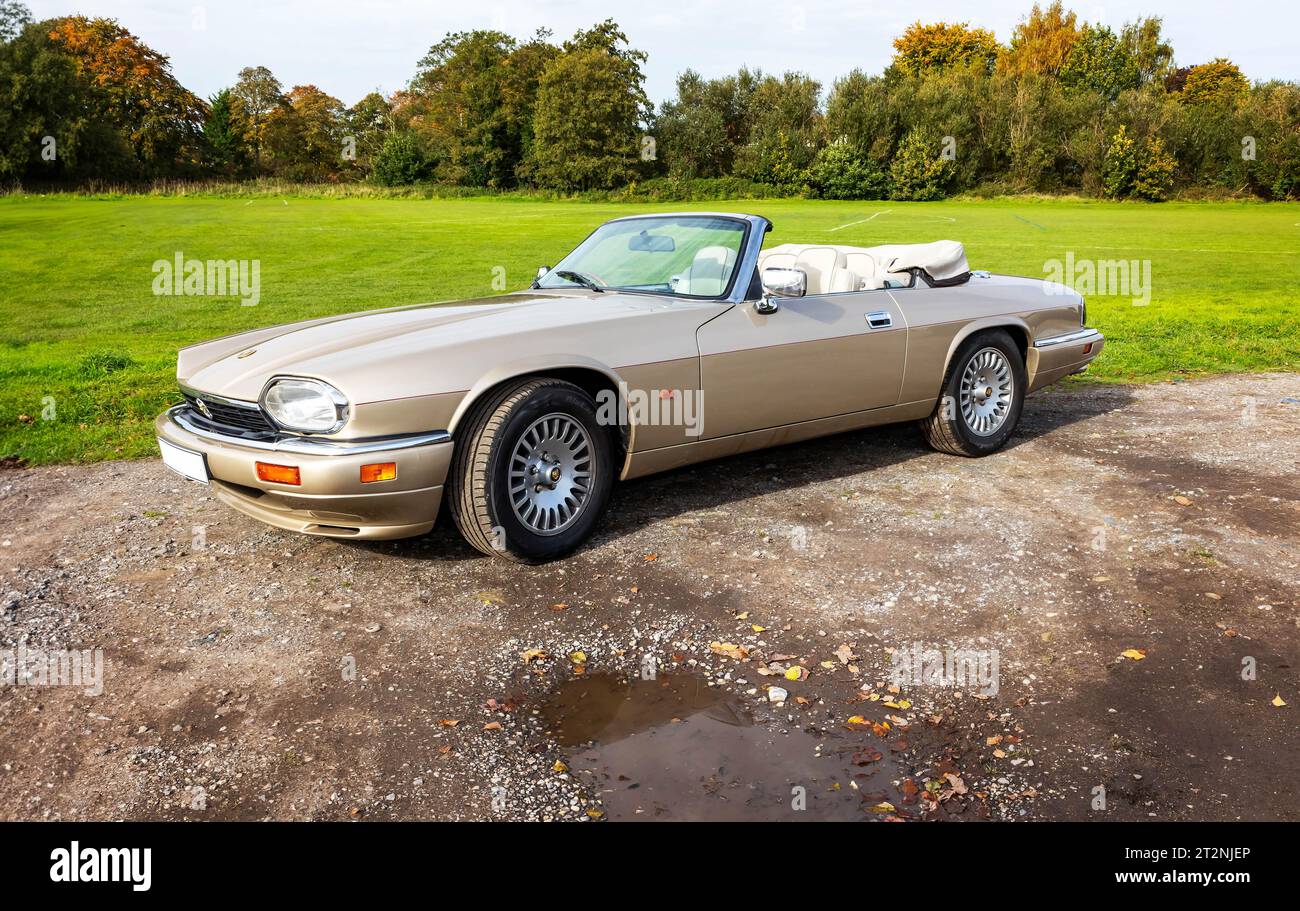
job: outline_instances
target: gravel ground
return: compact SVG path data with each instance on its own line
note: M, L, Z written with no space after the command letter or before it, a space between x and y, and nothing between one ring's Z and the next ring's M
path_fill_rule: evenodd
M1264 374L1136 387L1073 385L1034 396L1008 449L975 461L929 452L914 426L878 429L737 457L623 485L593 545L567 560L536 569L503 564L469 551L446 520L425 539L373 545L291 536L238 516L152 461L0 471L0 649L103 649L102 693L92 686L0 685L0 819L608 819L640 782L617 768L584 767L579 748L555 736L555 696L578 677L639 678L648 666L713 687L762 734L743 763L714 760L710 775L677 782L685 817L798 818L788 794L824 745L858 751L809 782L818 791L860 790L862 818L1299 819L1300 485L1296 480L1300 376ZM997 654L997 694L974 682L910 678L891 685L892 658L916 647ZM699 725L693 754L707 758L716 726ZM673 790L659 787L657 815L673 815Z

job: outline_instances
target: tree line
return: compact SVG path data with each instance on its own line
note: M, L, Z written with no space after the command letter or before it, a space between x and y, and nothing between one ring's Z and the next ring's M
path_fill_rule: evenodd
M22 183L274 177L306 182L370 181L389 186L425 183L500 190L536 188L569 193L654 185L691 195L772 194L844 199L936 199L958 192L1080 192L1098 196L1160 200L1179 190L1290 199L1300 193L1300 86L1284 81L1251 82L1226 58L1180 67L1158 17L1141 18L1118 29L1082 21L1059 1L1030 10L1004 45L991 32L965 23L913 23L894 42L895 55L882 74L853 71L827 87L797 71L776 75L748 69L710 80L689 69L678 77L674 97L655 108L644 91L645 53L635 48L611 19L556 43L545 29L523 41L493 29L450 33L419 60L410 83L387 97L373 92L350 107L311 84L285 88L266 67L243 68L234 83L205 101L179 85L165 58L113 20L71 15L36 23L18 0L0 0L0 182Z

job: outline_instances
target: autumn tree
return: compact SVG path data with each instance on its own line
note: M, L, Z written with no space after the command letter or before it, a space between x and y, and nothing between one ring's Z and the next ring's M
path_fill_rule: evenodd
M910 25L893 43L895 53L893 64L901 73L912 74L946 69L956 66L977 66L990 72L998 56L1000 47L993 33L985 29L969 27L968 23L950 23L944 22L925 24L918 21Z
M51 39L52 21L26 24L12 39L0 43L0 180L78 179L97 176L133 177L137 162L131 148L110 117L104 91L90 79L79 62Z
M244 128L244 140L248 144L253 161L261 166L268 122L272 113L288 104L280 83L267 67L246 67L240 71L235 86L231 89L233 110Z
M171 72L168 58L153 50L112 19L92 19L82 16L71 16L51 21L49 34L52 41L76 60L79 69L96 88L98 101L105 105L105 113L124 135L146 173L169 173L200 162L201 154L201 129L207 109L203 101L180 85Z
M336 177L343 166L343 142L345 109L341 102L312 85L293 87L286 97L287 103L272 110L266 121L264 133L267 163L274 172L289 179L318 181Z
M1187 70L1181 93L1181 100L1189 104L1229 103L1243 96L1249 90L1249 83L1236 65L1226 58L1217 58L1211 62L1192 67Z
M1035 3L1029 16L1017 25L1014 30L1008 51L1000 58L999 65L1003 71L1015 75L1033 74L1055 76L1063 69L1080 35L1075 13L1064 9L1060 0L1054 0L1045 10Z

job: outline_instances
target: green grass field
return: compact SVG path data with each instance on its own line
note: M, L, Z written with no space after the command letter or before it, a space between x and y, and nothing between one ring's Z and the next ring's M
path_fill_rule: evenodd
M1055 258L1151 260L1151 303L1136 307L1129 296L1090 296L1088 321L1107 333L1108 347L1089 375L1093 381L1122 382L1227 372L1300 370L1300 205L1209 203L1121 204L1074 200L951 201L940 203L769 201L650 206L502 198L449 200L277 197L223 198L9 196L0 199L0 453L35 464L136 457L153 453L152 418L174 400L174 350L187 344L256 327L340 312L490 294L502 268L508 291L527 286L538 264L554 262L602 220L639 211L685 209L754 211L776 223L768 242L819 241L863 245L953 238L965 242L971 267L1044 278L1044 263ZM245 308L235 297L155 296L153 263L179 252L196 259L259 259L261 303Z

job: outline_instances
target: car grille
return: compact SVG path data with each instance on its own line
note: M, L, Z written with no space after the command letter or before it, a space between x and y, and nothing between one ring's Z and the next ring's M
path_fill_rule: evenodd
M274 433L276 429L258 406L251 404L247 407L237 406L186 393L184 397L195 413L218 430L226 429L234 431L235 435L243 435L250 432L257 433ZM200 408L198 402L201 397L204 408Z

